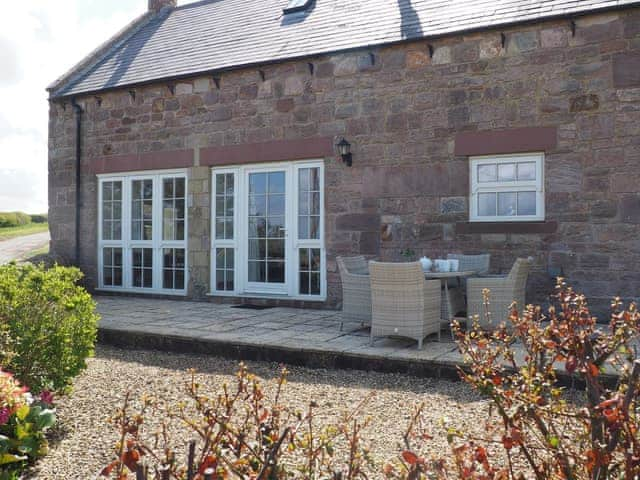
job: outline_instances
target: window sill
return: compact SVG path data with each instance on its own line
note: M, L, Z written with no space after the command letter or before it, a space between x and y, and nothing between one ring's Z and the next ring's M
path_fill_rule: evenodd
M559 224L555 221L540 221L538 222L460 222L456 223L455 230L456 234L483 234L500 233L523 234L545 234L556 233Z

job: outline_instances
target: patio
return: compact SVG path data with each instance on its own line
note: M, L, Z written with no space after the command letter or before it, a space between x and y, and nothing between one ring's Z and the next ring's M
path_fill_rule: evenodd
M416 341L408 339L377 338L371 347L368 328L363 328L359 322L345 321L341 332L342 312L327 310L314 310L277 307L260 310L239 308L226 304L203 303L133 297L97 296L96 300L102 318L100 324L100 338L102 342L118 346L219 355L242 360L262 360L325 368L343 368L410 373L417 376L457 378L456 366L462 361L448 331L442 331L442 341L438 342L434 334L426 339L422 350L418 350Z
M277 362L316 368L343 369L402 373L417 376L458 380L458 366L462 365L462 358L448 331L442 330L440 343L435 334L426 338L422 350L418 350L416 340L378 337L371 346L368 327L363 328L360 323L345 320L342 332L339 325L344 319L341 311L317 310L276 307L260 310L236 308L232 305L149 298L113 296L96 296L100 316L99 339L101 343L125 348L144 349L219 356L231 359ZM561 371L558 380L564 385L573 385L572 377Z

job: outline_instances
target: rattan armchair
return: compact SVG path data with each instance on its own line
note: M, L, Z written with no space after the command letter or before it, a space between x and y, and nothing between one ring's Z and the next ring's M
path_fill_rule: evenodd
M448 304L443 303L443 318L452 318L460 312L466 310L465 293L466 295L466 279L452 279L448 281L449 293L449 300ZM490 266L490 254L477 254L473 255L463 254L448 254L446 259L454 259L459 261L459 271L475 271L477 276L488 275Z
M509 274L504 277L483 277L467 279L467 312L469 317L477 315L481 326L490 330L508 319L509 309L512 303L516 302L519 308L523 308L525 304L525 292L527 280L531 265L531 259L517 258ZM487 318L482 291L485 289L490 290L489 303L489 318Z
M407 337L418 341L418 348L421 349L425 337L436 332L440 341L440 322L441 282L437 280L425 280L420 262L404 263L385 263L372 261L369 265L371 280L372 310L371 333L371 344L375 337L386 336Z
M473 271L480 276L488 274L490 265L490 254L479 254L475 255L459 254L448 254L447 259L459 260L459 271Z
M343 299L342 298L343 316L346 319L360 321L363 326L371 324L371 290L368 263L364 256L356 256L354 257L337 257L337 262L341 278ZM342 330L344 321L340 324L340 330Z

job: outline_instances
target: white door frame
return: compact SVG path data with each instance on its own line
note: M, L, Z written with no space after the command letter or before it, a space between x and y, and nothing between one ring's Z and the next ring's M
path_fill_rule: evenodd
M211 240L211 296L241 296L301 299L311 301L325 301L327 294L325 233L325 211L324 162L320 160L305 160L303 161L245 165L233 167L212 168L212 184L211 195L212 203ZM273 288L268 284L253 284L248 281L248 180L250 173L285 171L285 225L287 230L285 236L285 284L275 284ZM298 171L303 168L318 168L320 175L320 233L318 239L298 240ZM234 173L234 238L230 240L216 240L216 174ZM320 281L320 295L300 295L298 260L300 248L309 248L320 249L321 254ZM216 291L216 248L234 248L235 278L233 291Z
M238 203L241 220L238 225L239 239L239 250L240 268L238 272L246 293L252 293L262 295L286 295L291 294L289 284L292 278L290 266L292 253L290 229L293 224L291 202L293 194L291 169L280 166L265 166L260 165L241 168L240 183L242 187L239 191L242 197ZM283 284L276 283L274 284L258 282L250 282L248 278L248 247L249 243L248 232L248 215L249 175L256 173L275 173L282 172L285 176L285 234L284 241L285 279Z

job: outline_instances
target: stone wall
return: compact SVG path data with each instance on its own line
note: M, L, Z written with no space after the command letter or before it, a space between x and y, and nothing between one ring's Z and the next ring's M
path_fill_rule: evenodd
M326 231L330 306L339 302L340 286L334 256L360 253L397 261L403 248L434 257L453 251L491 253L493 272L505 272L517 256L534 256L535 268L530 280L530 301L543 301L552 288L551 274L562 271L578 289L585 292L599 311L605 309L610 296L637 297L640 290L640 172L640 10L633 9L577 18L574 36L567 20L504 29L504 48L500 30L328 56L196 78L170 85L164 83L77 99L86 109L83 138L82 266L91 282L95 281L96 247L96 179L91 166L124 155L183 150L193 151L194 165L199 165L199 148L324 137L346 137L352 144L354 167L345 167L337 156L326 157ZM546 227L533 234L527 229L493 227L478 234L464 226L468 218L468 157L455 155L456 136L462 132L505 130L536 126L555 127L556 146L546 152ZM50 212L53 252L67 256L73 248L74 180L73 176L74 114L69 102L53 101L50 110ZM191 295L198 298L209 288L209 167L195 166L190 172L190 233Z

